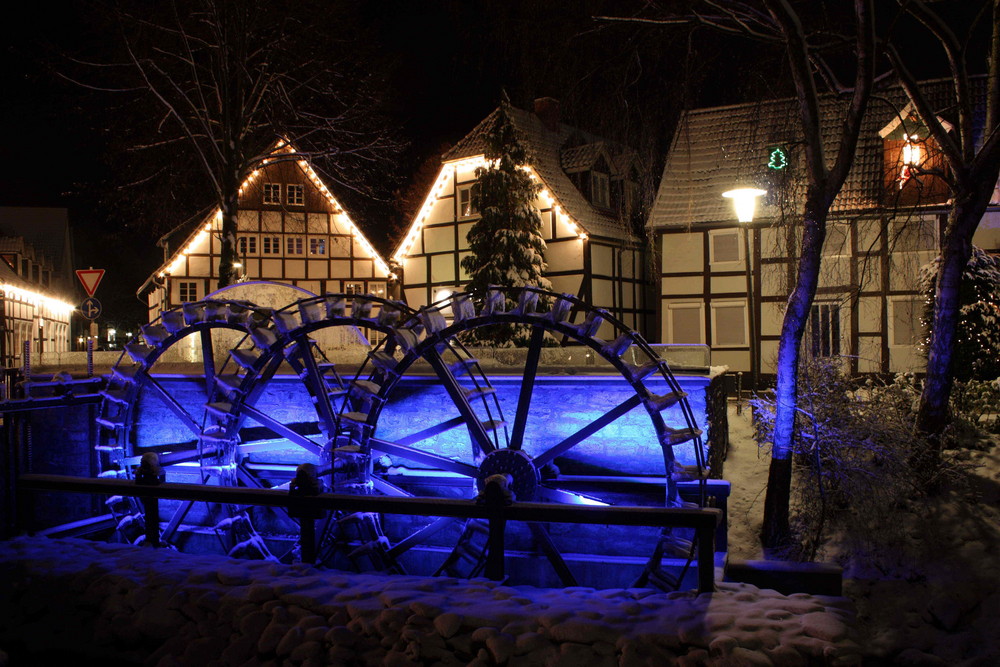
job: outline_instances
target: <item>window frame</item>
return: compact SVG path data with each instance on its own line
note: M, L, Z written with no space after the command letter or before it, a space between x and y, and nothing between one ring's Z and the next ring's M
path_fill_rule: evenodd
M590 175L591 203L595 206L606 209L611 209L610 175L601 171L591 170Z
M730 228L709 230L708 234L709 254L709 263L711 267L728 269L743 268L747 256L744 241L750 234L748 229L745 234L743 228ZM716 258L715 239L725 235L736 235L737 258L721 260Z
M281 255L282 250L281 237L278 235L269 234L261 236L261 254L270 256Z
M257 249L257 235L253 234L248 235L244 234L237 237L237 254L240 256L255 256L258 254Z
M810 357L815 359L826 358L834 358L842 356L843 326L843 309L841 303L833 301L817 301L811 305L807 329L807 351ZM817 334L815 327L815 319L823 319L824 308L828 315L828 322L820 322L820 330ZM824 353L822 349L825 342L829 345L829 353ZM824 340L824 333L829 334L829 340ZM817 341L819 345L819 352L817 352ZM827 325L827 331L822 330Z
M749 349L748 314L748 303L746 299L725 299L723 300L713 300L710 304L710 311L712 330L712 341L711 345L713 349ZM724 308L732 308L737 306L741 309L743 317L742 328L743 335L742 342L736 343L721 343L718 338L719 330L717 319L717 310Z
M327 238L323 237L310 237L308 240L308 253L310 257L327 257Z
M924 300L920 295L915 294L911 295L895 295L889 297L889 303L887 323L887 329L888 347L896 349L900 349L913 348L919 345L922 331L919 320L922 315L922 311L924 306ZM908 343L896 343L896 311L897 303L907 302L914 303L916 307L914 314L918 319L917 326L914 330L913 340Z
M180 303L186 303L198 301L198 281L183 280L185 281L178 281L178 299ZM193 294L193 298L185 298L186 292L188 297Z
M281 195L282 189L282 184L280 183L267 182L262 184L262 204L267 205L281 205L282 203Z
M343 293L349 295L361 295L365 294L365 281L349 280L344 280L342 283L343 289ZM360 285L360 290L351 289Z
M304 194L305 190L304 184L296 183L285 184L285 197L287 205L292 206L305 206L305 198Z
M668 344L681 345L705 345L705 319L704 317L705 305L704 301L680 301L670 302L665 305L667 316L667 332ZM697 310L696 316L698 323L698 341L694 343L680 343L674 340L674 320L675 312L682 310Z
M456 209L457 219L467 219L480 217L480 213L478 203L479 190L480 186L479 181L457 185L456 196ZM462 201L467 194L467 201Z
M289 235L285 237L285 256L301 256L305 254L305 244L302 236L295 236Z

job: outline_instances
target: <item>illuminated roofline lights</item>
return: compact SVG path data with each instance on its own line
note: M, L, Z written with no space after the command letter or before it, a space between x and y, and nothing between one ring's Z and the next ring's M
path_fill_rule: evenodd
M36 292L18 287L10 284L0 283L0 291L15 298L29 303L33 305L41 305L58 314L67 314L75 310L75 306L55 298Z
M402 262L406 255L417 239L423 224L449 177L455 175L459 169L484 167L489 163L483 155L469 157L443 163L435 180L407 233L392 257L395 262ZM543 186L538 196L548 201L552 209L557 215L562 217L576 235L581 239L589 238L587 234L568 214L564 213L564 208L551 190ZM527 172L533 181L544 182L533 167L529 165L525 165L520 168Z
M345 218L352 235L367 253L371 255L381 272L387 275L391 272L388 264L380 255L322 181L306 160L300 158L296 162L313 184L317 187L334 209L334 215L340 215ZM158 272L158 276L162 278L179 271L185 257L193 251L195 245L201 243L214 228L214 223L223 221L221 208L216 207L214 214L209 216L209 220L197 232L193 232L185 245L171 256ZM296 153L295 149L285 137L276 142L274 150L289 153ZM244 191L261 173L261 169L255 169L245 179L238 190L241 196ZM261 165L268 165L273 160L263 159Z

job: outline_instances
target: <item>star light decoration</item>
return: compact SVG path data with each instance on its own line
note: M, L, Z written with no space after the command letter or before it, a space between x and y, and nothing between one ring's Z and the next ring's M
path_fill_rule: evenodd
M401 262L419 237L420 232L435 203L443 196L452 178L461 170L474 170L480 167L489 167L489 162L481 155L446 163L442 166L436 179L406 236L392 257L395 262ZM543 188L537 196L556 213L557 221L567 224L580 240L586 240L588 235L565 211L554 195L547 189ZM536 171L530 166L526 165L521 167L536 182L542 182Z
M368 240L305 159L299 159L295 161L312 183L330 203L333 209L333 214L342 216L351 232L352 236L374 260L379 269L391 279L396 277ZM208 235L214 231L221 231L222 215L221 209L217 208L209 220L195 232L191 236L178 252L173 255L165 268L158 273L160 278L178 273L184 265L187 256L208 239ZM260 168L253 170L240 186L239 195L243 195L245 191L260 175L263 167L282 158L263 159ZM284 138L275 145L274 152L282 152L288 154L296 154L296 149Z

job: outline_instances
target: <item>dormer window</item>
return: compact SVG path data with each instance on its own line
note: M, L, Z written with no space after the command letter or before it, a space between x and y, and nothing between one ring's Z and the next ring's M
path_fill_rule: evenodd
M603 208L610 208L610 180L608 174L595 171L591 171L591 200L594 205Z
M899 188L902 189L905 184L914 174L914 169L918 167L922 161L922 151L917 135L904 134L904 142L902 146L900 160L902 164L898 179L899 183Z
M909 105L879 131L883 144L884 168L884 192L888 202L894 205L923 205L944 203L950 195L948 183L949 174L948 165L930 134L927 127ZM947 133L952 130L952 125L938 116L937 120Z
M281 184L277 183L263 183L263 196L262 203L268 205L281 205Z

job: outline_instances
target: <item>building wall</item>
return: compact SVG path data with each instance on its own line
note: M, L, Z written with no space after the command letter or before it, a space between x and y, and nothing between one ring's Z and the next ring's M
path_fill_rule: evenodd
M546 243L545 260L547 264L545 275L551 282L553 291L575 295L600 308L604 308L633 328L642 330L645 305L644 290L644 249L640 244L582 234L568 215L549 194L543 182L543 189L534 202L541 219L541 234ZM410 307L418 308L434 302L453 292L463 291L470 275L461 267L461 260L469 254L467 236L479 214L464 215L464 193L476 183L475 168L483 164L481 159L445 163L408 239L396 254L402 268L403 294Z
M290 284L317 294L328 292L369 293L384 297L387 293L388 271L363 236L356 232L348 214L325 195L306 169L295 162L277 162L263 167L242 192L237 229L238 275L245 281L267 280ZM201 299L216 290L221 248L220 235L221 219L217 216L203 222L200 230L186 248L159 278L159 283L148 296L150 322L158 316L159 312L184 302ZM289 200L289 185L302 187L301 205L297 196Z
M819 284L803 346L806 355L843 356L850 372L902 372L923 370L924 362L915 344L921 333L919 320L924 308L919 286L920 267L937 256L938 226L944 222L939 212L927 212L904 218L857 217L834 219L829 223ZM761 373L774 373L783 315L790 287L794 284L796 265L794 254L800 229L764 221L749 229L752 299L748 299L746 231L729 222L703 226L699 229L660 229L656 241L661 254L659 319L660 341L667 344L700 343L711 346L713 365L729 365L733 371L750 371L748 308L753 301L756 338L760 341ZM993 212L985 218L973 243L988 249L1000 249L1000 216Z

